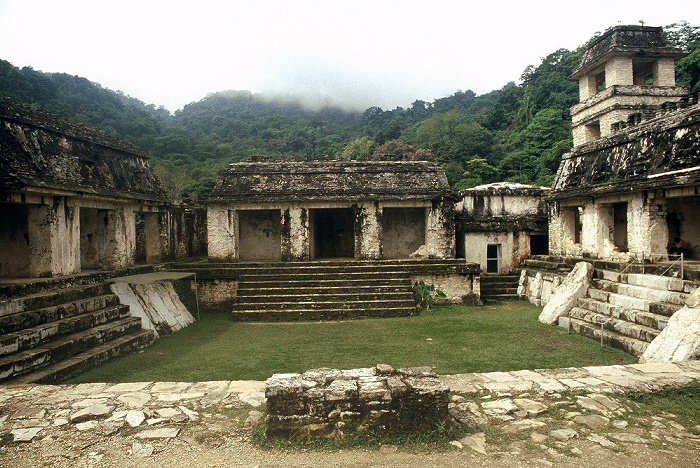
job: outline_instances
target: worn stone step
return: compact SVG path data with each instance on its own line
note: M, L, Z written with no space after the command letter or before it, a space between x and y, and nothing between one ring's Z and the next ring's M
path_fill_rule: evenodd
M649 312L652 313L668 317L670 317L681 308L677 304L655 303L651 303L649 306Z
M239 283L237 292L237 296L250 296L264 294L274 295L299 294L301 290L306 294L345 294L384 293L412 293L410 282L405 281L400 285L368 285L364 282L359 284L346 286L341 283L335 286L322 285L308 286L282 284L277 287L249 287L249 283Z
M607 302L610 294L610 292L603 291L590 287L589 288L587 292L587 297L589 297L595 300L603 302Z
M489 285L485 287L482 283L481 288L481 294L517 294L517 286L499 286Z
M269 290L261 290L259 295L247 295L243 296L239 295L236 300L237 303L245 303L250 304L254 303L277 302L335 302L358 301L395 300L404 300L408 298L412 300L413 296L412 291L390 292L375 292L369 291L358 293L355 292L311 293L296 291L296 293L284 294L274 294Z
M603 279L594 279L593 283L596 289L601 289L615 294L627 296L652 302L661 302L673 304L684 305L687 294L675 291L671 291L655 289L649 287L615 282ZM636 275L639 276L649 276L647 275Z
M40 309L67 303L94 296L104 295L110 293L109 286L104 283L98 283L64 289L45 291L39 293L16 297L4 300L0 300L0 317L12 314L31 310Z
M487 284L496 284L505 283L509 284L513 283L517 284L519 280L519 275L480 275L480 281L482 285Z
M677 278L665 276L632 273L627 275L626 282L631 285L639 286L649 288L665 291L683 292L687 293L694 288L694 283Z
M232 314L235 321L263 322L311 321L344 320L348 320L368 318L379 318L409 316L416 315L419 311L415 306L413 307L389 307L383 308L379 307L360 309L319 309L313 310L291 309L275 311L263 310L234 311Z
M38 369L42 366L61 361L73 355L104 343L130 332L141 328L141 320L137 317L127 317L56 339L37 347L0 358L0 381L4 381L12 378Z
M386 308L415 307L415 301L412 297L408 299L375 300L341 301L307 301L263 302L255 303L237 302L233 304L233 310L241 312L249 310L285 310L289 309L302 310L314 310L318 309L329 310L333 309L352 310L360 310L374 308Z
M605 329L612 330L621 335L641 341L650 342L660 333L660 330L619 319L578 307L573 307L569 314L569 317L581 320L590 323L599 327L602 322Z
M504 301L513 300L519 299L516 294L506 294L486 295L481 294L481 298L482 302L489 303Z
M615 305L594 300L590 298L578 298L578 307L588 310L592 312L601 314L618 319L627 321L659 330L663 330L666 326L668 322L668 316L654 313L628 309Z
M648 346L648 342L642 341L626 336L620 334L615 331L604 328L602 332L603 336L603 343L609 346L617 348L635 356L641 356ZM570 318L571 328L575 333L600 341L601 329L599 324L594 324L575 318Z
M380 286L406 286L411 284L409 279L405 277L396 277L394 278L380 278L369 281L366 279L329 279L317 278L312 280L304 279L291 279L283 281L272 278L261 280L252 281L248 279L239 281L238 285L240 289L252 289L283 288L287 287L297 289L324 287L352 287L373 285Z
M291 273L287 272L276 274L265 274L247 273L239 278L241 281L250 282L270 280L274 280L282 282L291 281L316 280L320 279L325 280L352 280L357 279L370 280L393 279L399 277L407 277L407 273L400 271L393 271L392 270L379 272L371 271L349 272L335 273L313 272L305 273Z
M77 332L115 320L129 316L129 306L117 304L96 311L92 311L24 329L11 333L0 335L0 356L6 355L25 350L59 337Z
M71 302L45 308L15 313L0 317L0 334L5 334L47 323L92 311L103 309L107 307L119 304L119 300L117 296L113 294L105 294L76 300Z
M153 331L138 329L70 357L63 361L46 366L37 371L19 377L11 381L12 384L28 384L32 383L49 384L55 384L101 364L109 360L152 344L155 338Z

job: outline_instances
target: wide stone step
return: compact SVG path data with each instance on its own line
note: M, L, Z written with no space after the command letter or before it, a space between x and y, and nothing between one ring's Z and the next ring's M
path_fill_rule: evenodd
M309 280L313 281L321 279L324 280L353 280L357 279L368 280L374 280L391 279L408 276L406 272L398 271L384 271L380 272L372 271L364 271L360 272L326 273L320 272L298 273L285 272L277 274L263 274L247 273L239 278L242 281L248 282L277 280L281 282L292 281L300 281Z
M32 383L49 384L55 384L101 364L109 360L152 344L155 338L152 330L145 330L137 329L107 342L72 356L66 360L44 367L37 371L22 376L12 381L13 384L28 384Z
M517 284L519 280L519 275L480 275L480 282L482 285L489 284L499 284L503 283L510 284Z
M655 275L631 273L627 275L626 282L630 285L638 286L655 289L663 291L669 291L689 293L698 286L693 282L672 277Z
M237 292L237 296L242 296L273 295L278 296L299 294L301 290L305 294L311 295L328 294L370 294L374 293L378 294L389 293L412 293L410 283L405 281L401 285L379 285L371 284L369 285L365 282L355 285L346 286L343 282L335 286L321 285L308 286L281 284L277 287L252 287L247 283L239 283Z
M517 286L501 286L489 285L485 287L482 283L480 291L481 291L481 295L487 294L489 295L496 294L513 294L513 295L517 294Z
M603 336L603 343L609 346L617 348L635 356L641 356L648 346L648 342L642 341L626 336L604 327L602 331L599 324L594 324L580 320L576 318L570 318L571 328L575 333L600 341L601 331Z
M370 318L379 318L409 316L416 315L419 310L414 306L412 307L377 307L351 310L347 309L324 309L308 310L304 309L270 310L262 310L234 311L232 314L235 321L257 322L275 322L308 321L347 320Z
M668 316L654 313L629 309L611 304L598 301L588 298L578 298L578 307L613 318L627 321L659 330L663 330L666 326L668 322Z
M113 294L105 294L86 298L67 303L40 309L31 310L12 314L0 317L0 334L5 334L51 322L73 316L102 309L111 306L119 304L119 300L117 296Z
M599 327L602 322L604 329L611 330L621 335L641 341L650 342L660 333L660 330L619 319L578 307L573 307L569 314L571 318L578 319Z
M76 354L105 343L125 334L141 329L141 320L137 317L127 317L56 339L37 347L0 358L0 382L31 372L49 364L58 362Z
M272 278L268 278L264 280L258 280L252 281L249 279L239 281L238 285L239 289L252 289L285 288L301 289L323 287L362 287L370 285L381 286L403 286L410 285L410 281L405 277L383 278L379 278L369 281L366 279L324 279L319 277L312 280L306 279L289 279L284 281Z
M114 305L102 309L73 316L6 334L0 336L0 356L6 355L25 350L59 337L74 333L129 316L129 307L125 305Z
M415 300L411 298L409 299L373 300L343 301L307 301L263 302L255 303L237 302L233 304L233 310L241 312L251 310L261 311L266 310L333 310L335 309L360 311L365 309L380 308L390 308L415 307Z
M403 291L399 292L379 292L367 291L359 293L353 292L311 293L305 292L300 294L298 290L294 293L290 294L286 293L274 293L269 290L261 290L259 295L252 295L238 296L236 302L240 304L247 304L273 302L344 302L349 301L404 300L408 299L413 300L412 292Z
M109 286L104 283L99 283L70 288L46 291L40 293L17 297L0 301L0 317L12 314L31 310L40 309L67 303L94 296L106 295L110 293Z
M681 292L655 289L648 287L622 283L601 279L594 279L593 284L595 288L630 297L645 300L652 302L663 302L673 304L684 305L687 294ZM647 275L636 275L639 276L649 276Z

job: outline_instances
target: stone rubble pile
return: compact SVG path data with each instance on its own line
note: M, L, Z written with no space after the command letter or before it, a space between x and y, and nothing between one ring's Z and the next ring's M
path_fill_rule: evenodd
M265 392L268 410L267 421L267 437L290 439L314 437L342 437L349 432L371 430L387 433L417 432L434 429L447 423L449 396L449 389L429 367L395 369L387 365L380 364L375 367L347 370L325 369L314 369L301 374L276 374L267 380Z

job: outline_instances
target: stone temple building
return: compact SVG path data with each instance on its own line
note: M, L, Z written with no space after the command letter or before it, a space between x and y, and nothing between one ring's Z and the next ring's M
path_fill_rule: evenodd
M450 188L443 168L435 163L422 161L331 161L327 162L247 162L231 164L221 172L208 200L208 255L211 260L310 260L339 258L370 259L388 259L407 258L414 254L437 259L454 257L454 211Z
M139 259L150 263L203 251L205 244L195 238L203 239L203 212L200 216L198 234L192 222L186 229L185 218L194 214L172 206L149 164L148 154L142 149L93 129L79 125L7 100L0 101L0 208L0 277L40 277L69 275L87 270L112 270L132 265Z
M589 46L578 69L570 77L579 81L581 102L571 108L574 147L570 153L564 155L550 194L550 253L557 255L619 260L634 258L664 258L674 246L674 238L680 238L687 245L686 256L700 256L700 107L695 96L688 96L686 89L675 86L674 61L684 53L669 44L660 27L618 26L611 29Z
M482 273L496 274L509 273L519 267L521 260L532 255L548 254L547 212L545 198L550 188L509 182L500 182L479 186L461 191L455 206L456 214L456 247L457 257L464 258L469 262L481 265Z

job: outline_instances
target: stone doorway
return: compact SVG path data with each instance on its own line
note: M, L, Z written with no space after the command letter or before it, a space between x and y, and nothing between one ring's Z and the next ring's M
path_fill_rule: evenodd
M87 208L81 208L79 213L80 225L80 256L81 270L99 269L104 263L105 258L108 254L107 249L106 230L109 223L108 218L108 211L104 210Z
M355 215L352 209L346 208L338 209L316 209L311 211L312 251L311 257L315 259L326 258L354 258L355 246Z
M501 244L487 244L487 274L499 274L501 271Z
M0 276L5 277L24 277L29 276L30 268L30 242L28 222L28 209L26 205L10 204L0 204L0 245L2 245L2 249L0 249Z

